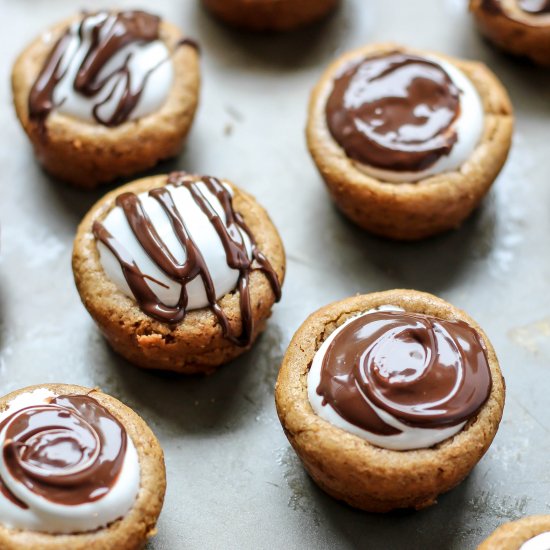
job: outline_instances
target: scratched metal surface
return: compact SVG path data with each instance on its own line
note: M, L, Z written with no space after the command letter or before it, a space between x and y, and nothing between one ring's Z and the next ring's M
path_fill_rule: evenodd
M550 262L548 251L550 189L547 128L550 115L550 74L501 55L479 39L466 12L466 0L349 0L333 18L320 26L288 36L253 36L232 32L214 22L191 0L150 2L149 7L182 26L202 43L204 81L200 109L186 150L178 159L158 168L159 172L180 168L227 177L256 195L279 227L288 252L288 273L282 302L276 307L267 331L250 354L208 378L188 379L152 374L133 368L110 352L80 303L70 271L71 242L79 219L103 192L80 193L58 184L41 173L12 111L8 82L11 63L20 49L48 24L71 14L76 4L70 0L0 0L0 211L1 233L0 284L0 389L2 394L28 384L57 381L99 386L129 404L149 422L165 449L169 485L156 539L148 547L155 550L183 548L267 548L472 549L500 523L534 513L550 513L548 457L550 453L548 394L550 387ZM280 429L273 402L273 388L279 363L292 334L309 312L328 302L356 293L405 286L436 293L470 312L488 332L498 352L508 388L505 418L491 450L463 484L426 511L375 516L357 512L328 498L308 479ZM308 93L326 64L338 53L368 41L391 40L488 62L509 88L518 118L514 147L509 162L482 208L458 231L418 244L396 244L367 236L334 212L306 150L303 134ZM108 3L91 0L80 5L90 8ZM144 2L117 2L122 6L148 5Z

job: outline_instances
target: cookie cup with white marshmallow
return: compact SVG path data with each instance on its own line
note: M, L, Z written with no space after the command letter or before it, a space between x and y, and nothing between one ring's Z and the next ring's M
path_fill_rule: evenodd
M493 347L480 327L464 312L432 295L410 290L393 290L348 298L322 308L308 318L294 336L284 357L277 381L275 396L278 415L289 441L313 479L328 494L357 508L372 512L386 512L402 508L422 509L436 503L437 496L453 488L466 477L488 449L497 431L503 413L505 386Z
M17 58L12 71L13 100L18 118L33 146L37 158L47 172L57 178L80 188L91 188L118 178L130 176L155 166L159 161L175 156L180 150L190 129L198 102L200 82L199 54L196 44L185 37L177 27L153 14L140 11L104 11L80 14L57 24L42 33Z
M253 197L228 181L206 176L176 172L169 175L154 176L135 181L109 193L94 205L80 225L75 239L72 264L76 285L84 305L114 350L136 365L147 368L176 371L184 374L207 373L247 351L266 327L274 303L279 300L285 271L285 253L280 237L268 214Z
M506 91L495 75L482 63L457 59L441 54L385 43L370 45L345 53L328 67L313 90L310 101L306 134L309 150L335 204L350 219L363 228L380 236L403 240L421 239L459 226L472 212L488 191L504 164L510 148L513 128L512 107Z
M163 453L158 441L144 421L132 410L116 399L98 390L68 384L42 384L18 390L0 398L0 548L7 550L41 549L52 550L71 548L75 550L115 548L125 550L142 548L148 538L156 533L155 525L162 507L166 484Z

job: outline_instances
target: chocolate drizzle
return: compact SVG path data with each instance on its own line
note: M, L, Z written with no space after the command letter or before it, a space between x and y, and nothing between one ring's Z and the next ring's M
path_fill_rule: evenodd
M122 467L126 451L127 437L125 429L106 409L89 395L65 395L52 398L50 402L24 408L13 413L0 423L0 431L6 429L2 447L3 459L11 476L35 494L55 503L66 505L76 505L93 502L105 496L117 480ZM3 494L20 507L27 508L26 504L17 499L0 478L0 487Z
M76 93L88 98L101 97L94 106L92 113L96 122L108 127L117 126L127 121L137 105L149 78L163 61L144 74L140 81L136 83L129 65L133 55L131 52L116 66L106 74L104 69L118 52L131 44L144 45L159 40L160 17L141 11L122 11L120 12L102 12L84 15L78 26L76 34L81 44L85 40L84 29L87 23L97 18L91 29L89 47L79 67L73 86ZM74 37L74 31L70 26L54 46L29 94L29 117L43 127L50 112L58 106L54 101L54 93L57 86L66 74L70 64L69 55L76 56L76 49L72 54L68 54L68 45ZM121 81L123 81L123 91L114 111L108 118L103 118L99 112L100 108L111 100ZM189 39L181 39L177 46L187 45L197 48L196 43ZM110 87L111 91L105 96L105 90Z
M372 433L384 435L397 435L401 431L386 423L373 407L379 408L404 424L415 428L436 429L459 425L476 415L490 395L492 381L485 347L478 333L465 322L445 320L421 314L399 311L375 311L358 317L343 328L330 344L322 361L321 381L316 391L338 414L349 422Z
M125 193L117 197L116 205L122 208L134 235L147 254L163 273L181 286L179 300L175 306L164 305L147 283L148 276L141 272L134 260L121 245L98 220L93 223L94 236L107 247L117 259L130 289L142 311L156 320L174 325L185 318L188 300L187 285L198 276L202 280L210 308L216 316L227 339L240 346L248 346L254 332L254 323L249 285L250 271L260 270L268 277L277 302L282 294L277 274L264 254L258 249L255 239L240 213L234 211L231 192L218 180L212 177L203 177L199 180L219 202L223 210L225 220L220 217L195 179L179 171L169 177L168 185L185 187L212 225L220 239L224 249L228 267L239 271L238 285L242 326L240 335L235 334L224 311L217 302L212 276L201 252L189 232L182 214L176 206L169 188L163 187L150 190L148 195L157 201L169 219L175 234L187 254L183 263L179 263L170 251L147 215L138 196L132 193ZM247 235L251 245L251 258L243 238L243 233Z
M453 125L460 112L460 92L444 69L434 61L405 53L394 52L366 58L346 70L334 80L333 88L326 105L326 116L328 127L334 139L351 159L373 167L395 171L419 171L429 168L443 156L450 153L457 139Z

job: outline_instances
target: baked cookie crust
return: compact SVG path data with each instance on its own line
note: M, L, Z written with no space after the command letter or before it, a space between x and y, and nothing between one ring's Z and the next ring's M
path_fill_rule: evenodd
M457 59L439 54L407 48L391 43L367 45L342 55L326 69L311 95L306 133L309 150L335 204L344 214L359 226L377 235L400 240L416 240L449 230L460 225L475 208L486 194L505 163L511 144L513 125L512 106L506 91L495 75L482 63ZM381 181L362 172L333 138L327 126L325 111L327 99L331 92L334 78L343 67L366 57L390 52L400 52L439 57L458 67L473 83L481 98L485 115L484 129L481 140L468 160L457 170L434 175L414 183L393 183Z
M478 550L517 550L526 542L532 538L544 532L550 531L550 515L537 515L524 518L517 521L507 523L502 525L498 528L482 543L478 546Z
M208 308L189 311L180 323L173 325L157 321L141 311L135 301L125 296L105 274L101 264L95 238L92 232L93 221L102 221L114 206L116 197L125 192L141 193L167 185L167 175L161 175L142 179L123 186L109 193L93 206L80 225L74 243L72 264L76 285L84 305L114 350L131 362L141 367L174 371L185 374L208 373L248 350L260 333L265 329L275 298L270 284L265 274L255 270L250 273L250 293L254 323L254 332L249 346L241 347L226 339L214 313ZM235 211L240 212L255 238L259 249L263 252L273 267L281 284L285 273L285 256L282 242L266 211L251 196L225 180L233 190ZM229 321L230 327L238 333L241 326L241 315L238 291L234 291L218 301Z
M386 512L401 508L421 509L436 503L437 496L452 489L466 477L488 449L497 431L502 415L505 396L505 386L493 347L480 327L467 314L439 298L425 293L409 290L392 290L353 297L328 305L309 316L293 337L282 363L276 386L275 396L278 415L288 439L314 481L328 494L357 508L372 512ZM428 449L405 451L393 451L377 447L359 437L334 426L314 413L307 396L307 377L314 355L328 336L349 318L382 305L395 305L407 311L432 315L440 318L465 321L478 332L486 346L492 381L491 395L476 417L472 418L458 434Z
M503 50L514 55L527 57L537 64L548 67L550 66L550 15L533 15L520 9L516 0L492 0L492 4L496 3L502 8L489 10L483 7L487 0L470 0L469 8L473 15L479 30L487 38L497 46Z
M45 121L46 135L37 123L29 118L28 100L30 91L51 49L68 26L79 18L75 16L59 23L41 34L18 57L12 70L12 88L14 105L18 118L34 148L35 155L46 171L57 178L79 188L89 189L122 177L130 176L155 166L159 161L175 156L181 149L192 123L198 102L200 82L199 56L196 48L185 45L177 47L178 42L183 38L181 31L169 22L161 21L159 33L161 39L173 54L174 78L167 100L159 110L141 118L112 127L87 122L52 111Z
M56 384L41 384L20 389L0 398L0 411L4 411L9 402L18 395L42 388L46 388L57 394L90 395L109 411L123 425L137 450L140 466L140 487L136 502L130 511L121 519L104 528L89 532L73 534L52 534L10 529L0 525L0 547L4 550L66 550L104 550L112 548L123 550L132 550L142 548L148 538L154 536L156 522L162 508L166 485L165 468L162 450L157 439L142 418L134 411L113 397L95 389L74 385L54 383Z

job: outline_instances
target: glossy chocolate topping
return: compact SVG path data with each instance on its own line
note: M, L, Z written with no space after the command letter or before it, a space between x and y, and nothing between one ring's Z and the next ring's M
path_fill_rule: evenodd
M453 126L460 112L460 92L444 69L436 62L410 54L396 52L364 59L346 70L334 80L333 89L326 104L326 116L328 127L334 139L344 150L347 156L361 163L378 168L395 171L419 171L429 168L441 157L450 153L457 139Z
M136 77L128 67L132 58L132 52L116 66L105 73L104 69L119 51L130 44L144 45L159 40L160 17L141 11L122 11L120 12L103 12L84 15L79 24L78 37L82 43L83 37L83 28L87 21L99 15L104 15L100 22L93 26L91 42L77 73L73 86L76 92L88 98L101 97L94 106L93 115L97 122L108 127L113 127L126 122L137 105L145 87L148 79L157 67L145 73L139 82L135 82ZM42 124L52 110L56 108L53 96L56 87L64 76L70 64L68 57L76 54L67 53L68 46L72 39L69 27L55 45L49 55L29 94L29 114L31 119ZM122 79L124 83L124 90L114 111L109 118L102 118L98 110L111 99L116 87L114 83ZM187 45L197 48L196 43L189 39L182 39L178 45ZM113 90L104 98L102 92L111 85Z
M537 15L540 14L546 14L550 13L550 0L519 0L518 3L519 7L525 12Z
M399 311L377 311L360 316L346 325L330 344L322 361L321 380L316 392L345 420L374 434L393 435L401 432L385 422L375 409L380 409L404 424L415 428L433 429L455 426L473 417L488 399L492 385L491 376L485 347L478 333L465 322L444 320L422 314Z
M15 412L0 423L0 431L6 429L2 447L3 459L12 477L36 494L55 503L67 505L77 505L95 501L106 495L117 480L122 467L126 451L127 437L125 429L106 409L89 395L66 395L52 398L49 403L27 407ZM0 479L1 491L20 507L26 508L25 504L19 501Z
M258 248L253 235L240 214L234 210L231 192L216 178L204 176L200 180L217 199L223 208L225 220L220 217L194 177L178 172L169 176L168 183L176 187L183 186L187 188L192 198L208 218L221 240L226 256L227 266L240 272L238 283L242 324L242 330L239 336L233 332L226 314L217 302L212 276L200 250L187 229L185 219L177 208L169 189L164 187L151 190L148 194L158 202L170 220L175 233L187 254L183 263L178 263L142 207L139 197L132 193L125 193L117 197L116 204L121 207L135 236L147 254L165 275L181 285L179 301L175 306L164 305L147 283L148 276L141 272L134 260L99 221L93 223L93 232L96 238L110 249L119 262L126 280L139 306L143 312L159 321L174 324L184 320L188 300L187 285L198 276L202 279L210 307L217 317L226 338L240 346L248 346L254 331L254 324L249 286L249 275L254 270L261 270L267 277L278 302L282 293L277 274L268 260ZM250 258L241 231L247 235L252 245L252 253Z

